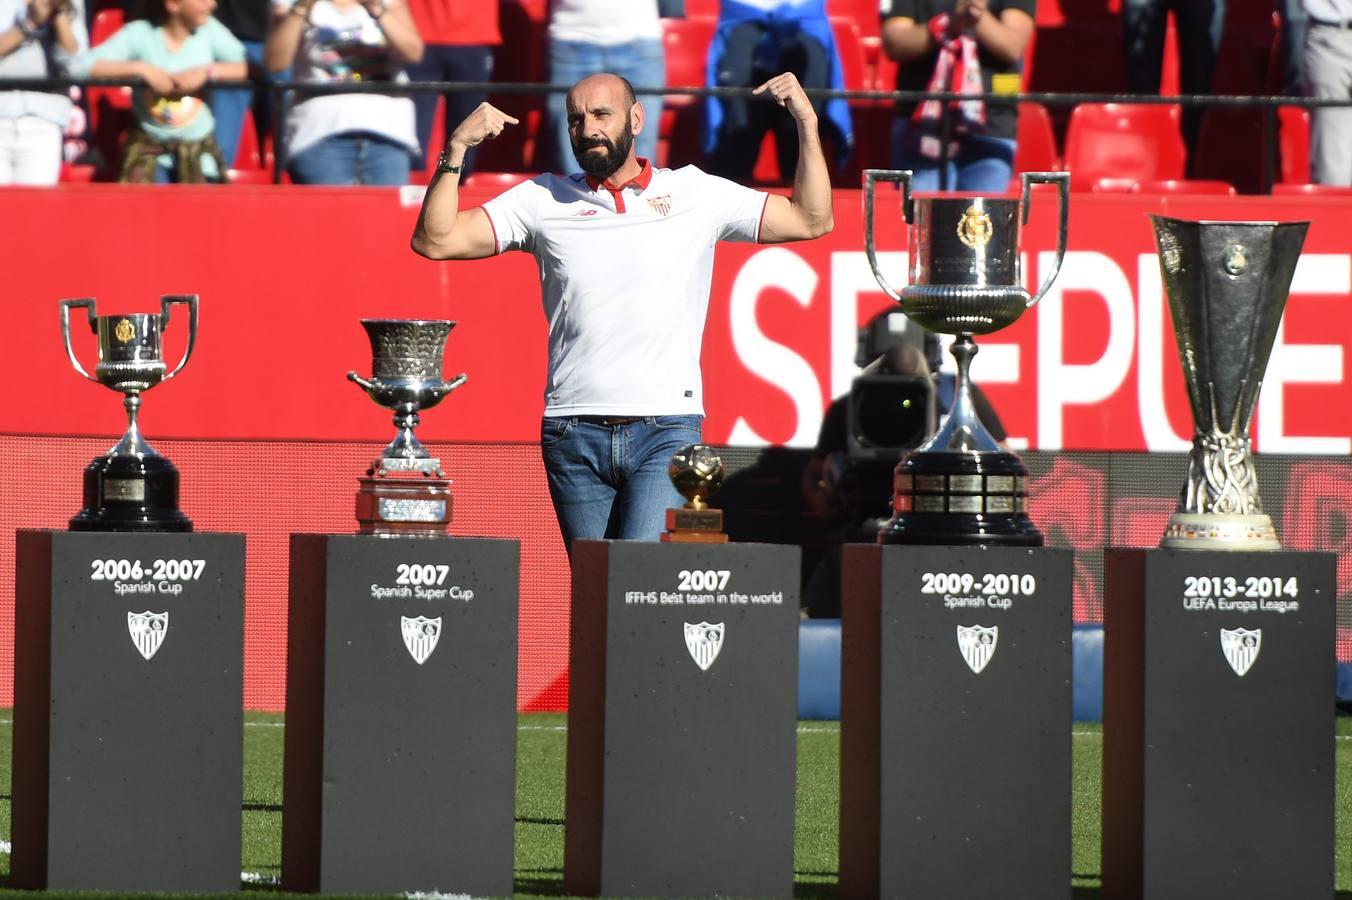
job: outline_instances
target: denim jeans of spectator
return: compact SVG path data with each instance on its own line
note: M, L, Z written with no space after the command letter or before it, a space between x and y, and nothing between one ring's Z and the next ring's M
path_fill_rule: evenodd
M264 87L258 89L257 105L253 87L240 88L213 88L208 102L215 120L216 139L228 168L234 168L241 135L245 110L254 104L256 109L255 126L265 129L271 127L266 112L269 108L270 94ZM265 70L262 61L262 42L243 41L250 67L250 77L260 77Z
M324 139L289 159L287 169L295 183L310 185L367 185L400 186L408 184L410 151L403 145L382 136L366 132L344 132Z
M1180 90L1184 94L1211 94L1214 71L1222 35L1225 4L1224 0L1123 0L1122 24L1129 90L1134 94L1159 95L1168 13L1172 9L1176 20ZM1197 106L1184 106L1182 114L1182 135L1190 153L1195 146L1205 108Z
M661 39L644 39L608 46L572 41L553 41L549 49L549 79L551 84L570 86L586 76L600 72L608 72L625 77L635 88L665 86L665 55ZM574 156L566 119L566 93L550 94L548 104L550 128L554 136L557 172L568 174L581 171ZM646 123L642 132L635 137L637 155L657 164L656 152L662 105L661 94L638 94L637 99L644 107Z
M485 45L453 45L427 44L421 61L405 66L405 71L411 81L486 82L493 80L493 47ZM442 94L420 92L412 95L416 112L416 132L421 147L435 160L444 145L430 143L438 98L444 97L446 103L444 140L448 138L456 126L471 114L486 97L483 91L454 91ZM461 174L462 181L473 171L474 153L466 155ZM423 160L411 156L414 171L423 169Z
M565 545L570 555L574 539L614 539L657 540L664 529L665 510L685 504L672 485L667 472L671 457L682 446L700 441L701 416L648 416L630 424L608 425L594 424L577 417L547 417L542 420L541 449L550 491Z
M961 137L961 146L957 153L947 161L947 190L992 194L1005 192L1012 176L1016 142L1012 139L975 135ZM912 191L931 192L940 190L940 173L938 161L921 155L910 137L911 122L909 118L894 119L892 131L892 167L912 171Z

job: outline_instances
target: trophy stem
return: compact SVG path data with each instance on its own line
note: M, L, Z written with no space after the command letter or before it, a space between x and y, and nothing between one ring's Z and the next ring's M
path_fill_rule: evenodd
M414 429L421 421L415 406L408 404L400 404L396 409L392 422L398 430L398 434L385 451L384 456L388 458L413 459L429 458L429 454L414 434Z
M938 432L917 450L920 452L1000 452L1001 448L981 422L972 397L970 371L971 363L979 349L970 333L960 333L956 338L951 348L957 367L957 374L952 405Z
M142 458L159 455L145 441L139 429L138 413L142 402L139 392L132 392L124 395L124 407L127 413L128 425L121 439L109 452L109 456L134 456Z

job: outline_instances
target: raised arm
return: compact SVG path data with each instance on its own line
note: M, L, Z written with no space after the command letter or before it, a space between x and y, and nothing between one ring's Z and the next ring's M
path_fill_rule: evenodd
M769 195L766 205L759 238L761 243L778 243L815 238L831 232L833 225L833 213L829 174L819 135L817 115L796 77L791 73L782 73L756 88L752 94L768 93L793 116L798 130L799 152L791 196Z
M486 213L480 208L460 210L458 204L459 172L438 172L429 184L411 240L411 248L420 255L434 260L483 258L495 254L496 247L493 229ZM447 163L454 168L460 168L469 149L500 134L508 124L518 124L519 120L483 101L453 132L444 151Z

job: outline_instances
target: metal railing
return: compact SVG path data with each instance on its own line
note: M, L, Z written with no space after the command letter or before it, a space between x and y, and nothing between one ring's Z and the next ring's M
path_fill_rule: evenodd
M991 105L1015 105L1032 102L1048 107L1072 107L1086 103L1124 103L1263 110L1263 154L1262 193L1270 193L1275 180L1278 155L1278 108L1286 106L1310 109L1334 106L1352 106L1352 99L1322 99L1276 95L1187 95L1167 96L1108 93L1033 92L972 95L953 92L807 89L806 93L815 100L839 99L880 104L911 104L932 99L947 101L979 99ZM245 80L215 83L214 88L266 90L271 93L276 162L272 179L277 182L287 163L283 124L289 104L318 96L359 93L395 95L466 92L495 96L519 94L544 95L568 92L569 86L532 83L480 82L315 82L284 80ZM0 90L64 91L72 87L136 87L143 83L138 79L61 77L41 79L0 79ZM691 97L745 97L761 102L771 102L767 96L753 97L747 87L659 87L635 86L635 93ZM951 130L949 103L944 103L941 124L941 154L946 154ZM943 155L939 158L941 178L946 176Z

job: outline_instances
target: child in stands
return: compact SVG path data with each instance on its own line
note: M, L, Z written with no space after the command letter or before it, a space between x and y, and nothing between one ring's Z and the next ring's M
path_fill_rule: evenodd
M138 77L145 83L134 91L135 127L128 136L119 173L119 181L146 183L195 183L224 181L227 166L214 139L215 122L205 97L214 82L244 80L248 75L244 46L212 16L217 0L148 0L148 20L132 21L81 58L73 74L97 77Z

